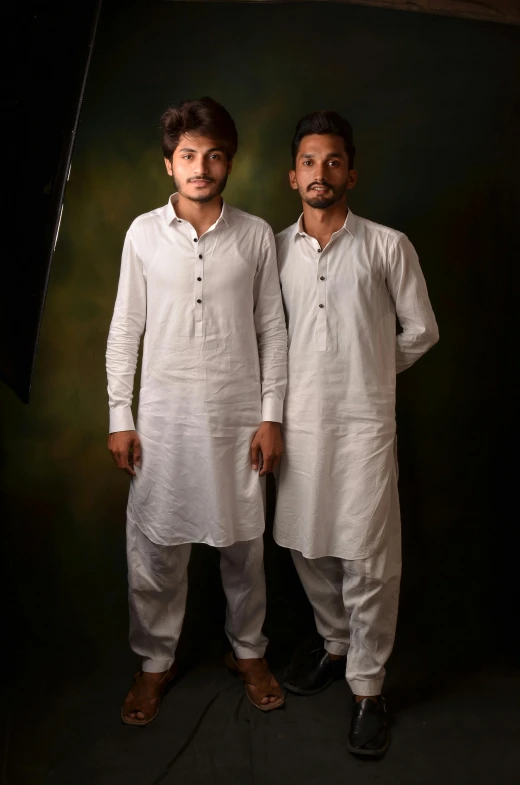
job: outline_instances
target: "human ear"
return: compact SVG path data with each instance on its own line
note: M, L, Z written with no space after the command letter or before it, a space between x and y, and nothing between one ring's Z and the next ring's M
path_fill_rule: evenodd
M348 173L347 185L347 189L353 189L357 183L358 175L357 171L355 169L351 169Z
M164 160L165 165L167 173L170 177L173 176L172 165L172 164L171 160L165 157Z
M296 179L296 174L295 170L290 170L289 173L289 177L290 187L294 190L298 190L298 187Z

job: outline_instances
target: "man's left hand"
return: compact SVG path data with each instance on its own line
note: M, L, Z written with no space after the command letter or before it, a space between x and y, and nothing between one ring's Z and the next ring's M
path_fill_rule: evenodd
M264 421L256 433L251 444L251 449L252 469L257 470L259 466L259 453L261 452L263 461L259 476L262 476L274 470L279 463L283 452L283 442L280 424L275 422Z

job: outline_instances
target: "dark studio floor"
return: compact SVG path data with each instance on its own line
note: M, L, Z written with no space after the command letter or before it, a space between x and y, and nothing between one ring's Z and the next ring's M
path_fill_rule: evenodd
M345 752L344 739L348 729L347 691L343 683L336 683L325 693L307 699L289 698L284 709L265 715L253 709L245 699L241 688L216 661L202 663L185 675L168 694L157 720L147 728L128 728L120 723L117 712L128 681L123 674L105 684L98 682L73 688L50 702L44 691L38 705L47 718L41 724L34 718L26 724L23 744L29 741L29 728L39 726L39 760L29 761L19 749L21 764L5 782L65 785L151 785L157 783L181 783L185 785L258 784L354 782L405 785L505 785L517 781L519 762L518 746L520 679L509 670L484 667L464 676L449 672L435 691L428 684L419 666L394 659L393 678L386 691L394 711L393 744L381 762L358 761ZM400 672L401 687L395 683Z
M254 709L246 699L242 687L221 663L227 645L221 629L222 606L214 552L205 547L194 550L188 610L178 657L182 675L167 694L157 719L147 728L130 728L119 722L119 710L135 665L123 638L96 664L91 657L63 658L56 682L51 665L52 643L40 654L41 670L24 674L12 687L2 785L178 785L321 785L351 782L384 785L513 785L520 771L520 669L514 667L513 653L497 656L483 638L479 644L469 627L456 631L447 621L442 628L433 618L431 626L420 621L412 597L403 597L403 609L397 643L390 662L385 692L393 718L393 743L385 758L378 762L353 759L344 748L349 719L349 692L341 681L311 699L289 695L284 709L265 715ZM312 618L287 554L267 539L266 558L270 610L266 630L271 639L270 658L275 673L281 678L296 639L312 643ZM204 589L196 573L208 575ZM204 632L197 622L202 617L208 621ZM113 622L124 632L125 618ZM217 598L208 613L208 595Z

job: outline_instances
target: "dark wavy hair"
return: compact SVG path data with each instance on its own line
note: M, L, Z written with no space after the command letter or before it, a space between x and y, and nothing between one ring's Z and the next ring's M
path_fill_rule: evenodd
M164 158L171 159L182 135L192 133L209 137L222 144L227 153L228 159L232 159L236 153L238 145L238 135L234 121L226 109L210 97L204 97L197 100L187 100L168 108L161 117L162 145Z
M350 170L354 167L355 149L353 137L353 130L349 122L335 111L315 111L306 115L298 121L291 146L292 158L294 167L296 163L296 159L301 141L305 136L313 134L332 134L340 136L343 140L348 158Z

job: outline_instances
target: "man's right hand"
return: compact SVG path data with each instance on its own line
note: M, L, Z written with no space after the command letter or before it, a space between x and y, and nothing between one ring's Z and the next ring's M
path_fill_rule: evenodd
M135 430L110 433L108 441L108 448L118 468L124 471L131 476L135 476L134 465L140 467L141 463L141 444L138 436Z

